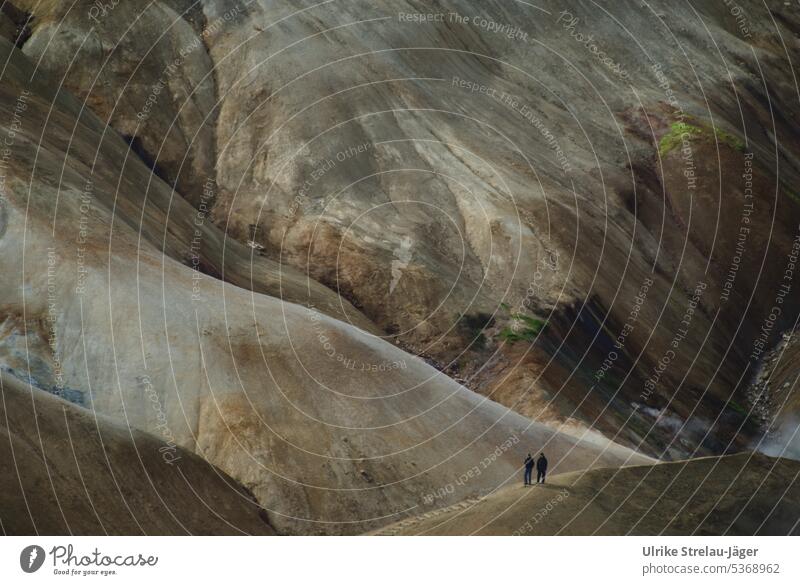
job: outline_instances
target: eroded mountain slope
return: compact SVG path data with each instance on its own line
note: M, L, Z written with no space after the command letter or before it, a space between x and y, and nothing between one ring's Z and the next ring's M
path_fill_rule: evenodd
M0 528L4 535L170 535L275 534L263 511L250 493L226 474L194 454L103 416L94 414L25 384L4 373L0 377Z
M798 239L798 89L790 70L797 59L797 14L786 6L741 1L737 15L723 3L675 6L673 2L543 2L440 0L432 2L203 2L134 2L93 22L86 1L68 13L56 3L22 2L34 14L32 36L23 49L122 133L128 133L162 77L181 88L159 99L160 116L139 127L145 157L167 168L174 162L175 128L194 139L183 166L202 164L198 151L215 156L213 220L230 235L326 284L359 307L391 341L437 361L440 368L529 417L593 429L659 456L674 457L744 448L766 429L756 400L746 391L763 353L797 317L797 294L780 293ZM165 41L135 31L171 11L159 30L170 30ZM170 68L180 49L194 47L176 73ZM197 188L177 180L185 198L198 202ZM109 48L104 59L83 40L85 35ZM97 70L113 92L87 84ZM59 23L76 34L59 34Z
M797 24L792 12L778 7L773 21L762 5L747 2L749 37L745 39L725 7L643 6L637 3L541 3L457 2L343 2L334 10L287 2L254 5L209 52L218 66L218 222L242 240L253 237L281 258L341 291L397 341L429 355L485 393L536 419L577 419L612 436L667 457L740 448L760 432L740 381L753 375L746 367L765 320L782 303L775 330L786 328L797 314L797 295L778 295L798 237L800 208L791 188L797 178L797 89L787 78ZM592 32L595 46L616 64L599 62L585 38ZM222 13L223 2L204 3L209 19Z
M494 489L516 474L525 452L543 447L552 452L561 470L630 464L650 460L589 431L578 438L529 420L464 388L428 364L377 337L356 326L286 300L281 279L270 297L203 274L181 260L198 215L135 157L115 133L65 91L60 92L39 73L30 81L33 62L3 43L4 78L0 117L12 121L13 143L5 177L0 251L2 326L2 366L10 375L203 456L249 489L265 509L271 525L285 533L355 533L376 527L424 506L439 506ZM218 272L225 276L247 258L213 226L200 222L203 258L225 259ZM337 297L325 287L306 289L304 276L295 279L298 302L314 305ZM346 319L344 304L319 307ZM254 268L270 264L264 258Z

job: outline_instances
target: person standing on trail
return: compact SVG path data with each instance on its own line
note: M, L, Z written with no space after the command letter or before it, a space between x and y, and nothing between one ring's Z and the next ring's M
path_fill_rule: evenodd
M524 486L532 485L532 472L534 464L534 460L529 452L524 462L525 471L524 474Z
M543 452L540 454L536 462L537 472L537 483L545 483L545 477L547 469L548 462Z

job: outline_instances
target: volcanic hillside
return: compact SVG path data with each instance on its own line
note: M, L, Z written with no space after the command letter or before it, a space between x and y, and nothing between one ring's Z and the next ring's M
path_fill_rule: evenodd
M0 20L0 369L34 396L45 392L203 457L254 494L271 528L282 533L359 533L495 491L517 477L525 453L545 449L557 473L758 450L777 456L796 453L798 393L793 335L800 315L796 263L800 254L800 95L792 64L800 61L800 14L787 3L713 3L480 0L268 0L132 0L100 6L92 0L3 0Z
M201 455L252 490L275 528L284 533L359 533L418 509L427 495L451 486L427 505L441 505L489 491L515 475L519 462L533 446L546 446L557 454L562 471L650 460L589 430L578 437L530 420L464 388L423 361L366 331L373 326L362 316L363 329L328 316L347 305L327 302L335 293L318 285L296 287L304 306L256 293L204 274L181 262L180 250L190 226L198 217L135 157L131 157L124 141L67 93L52 94L52 84L28 82L33 63L2 40L6 59L1 116L22 121L14 126L13 164L7 176L0 255L3 273L3 370L35 393L48 392ZM204 222L203 246L192 263L238 251L212 223ZM304 279L288 271L290 285Z
M0 373L0 386L3 398L0 409L0 530L5 535L41 534L46 535L90 534L122 535L245 534L268 535L275 533L253 496L231 478L196 455L102 416L93 414L70 403L37 390L32 391L11 377Z

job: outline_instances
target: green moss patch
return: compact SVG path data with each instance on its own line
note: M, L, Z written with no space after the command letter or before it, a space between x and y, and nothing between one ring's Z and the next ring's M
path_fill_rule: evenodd
M681 146L685 135L689 137L698 136L702 135L702 129L696 126L682 122L673 122L670 126L670 131L661 138L659 145L659 152L662 157Z
M499 338L510 343L514 343L520 341L525 341L532 342L541 331L546 326L546 322L526 315L518 314L511 315L512 325L507 326L502 329L499 334Z
M670 129L661 139L659 143L659 153L662 157L672 151L681 147L685 138L691 140L709 138L713 135L717 142L724 144L740 152L744 151L745 146L743 141L730 133L715 127L706 126L701 124L694 124L682 121L677 121L670 124Z

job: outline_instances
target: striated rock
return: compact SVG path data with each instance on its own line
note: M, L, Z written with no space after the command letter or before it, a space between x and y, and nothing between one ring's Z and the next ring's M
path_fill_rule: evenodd
M187 287L189 297L208 275L255 291L316 308L322 312L346 319L367 331L378 331L370 321L332 291L289 267L281 266L227 237L209 219L211 204L217 191L215 181L203 184L203 197L199 208L193 208L150 171L130 150L128 145L68 92L57 86L44 73L32 76L33 64L0 40L3 61L9 61L3 75L2 116L12 128L4 164L3 197L16 190L23 196L31 180L54 193L61 191L50 199L40 194L53 209L54 217L61 217L67 226L68 254L81 271L94 254L108 253L112 237L104 232L91 229L97 215L114 216L114 221L135 230L137 244L147 243L171 259L193 268ZM97 246L87 246L90 238ZM58 175L48 169L59 169Z
M194 454L98 414L87 411L28 386L2 373L0 383L0 522L4 535L170 535L275 534L253 496L226 474Z
M770 313L800 218L800 209L791 187L800 166L795 89L786 79L796 47L783 44L800 29L796 14L780 6L774 20L758 2L743 2L747 31L723 4L677 11L669 2L646 7L625 3L599 11L594 4L480 2L443 0L434 2L348 2L331 8L283 1L250 5L231 31L208 49L218 71L219 108L216 215L230 235L262 245L267 254L299 268L347 297L401 346L433 359L476 389L527 415L590 426L658 456L677 457L744 447L760 430L727 403L743 400L739 367L751 352L760 324ZM799 308L796 295L790 295L775 330L791 326ZM207 0L203 8L208 19L219 18L229 3ZM519 324L518 316L549 323L539 334Z
M213 65L206 51L206 42L214 41L211 34L204 34L196 7L188 11L189 2L163 3L140 0L100 4L102 11L94 0L83 0L71 4L33 0L14 0L33 15L33 31L23 50L46 72L128 140L134 153L148 163L154 171L197 207L203 202L204 184L215 177L215 87ZM188 21L193 18L196 29Z
M540 4L455 0L338 3L138 1L107 5L19 0L19 15L3 26L28 57L2 38L0 240L0 367L11 377L198 453L252 491L277 531L291 533L355 533L478 497L516 480L524 453L546 449L559 472L741 450L761 441L788 376L773 363L780 334L795 327L800 305L793 280L800 220L796 87L786 82L800 24L791 9L744 2L746 30L725 5L676 8L667 2L599 8L590 2ZM791 427L796 399L775 420ZM765 401L747 387L771 388Z
M560 460L560 470L650 461L591 432L579 439L527 419L464 388L430 366L373 335L356 326L280 298L284 284L309 306L336 296L327 289L307 289L303 277L279 278L274 296L259 294L203 274L181 262L187 247L219 275L246 274L240 244L228 244L215 227L201 221L197 243L193 232L197 213L153 176L145 198L140 190L148 171L139 159L126 159L125 143L67 94L57 93L40 78L28 85L30 61L4 44L11 64L0 102L0 117L14 120L14 142L4 189L0 268L6 276L0 284L4 324L0 358L10 375L197 453L236 479L253 493L278 531L289 533L357 533L414 511L430 493L439 493L443 504L488 491L517 475L519 462L526 451L546 445ZM360 314L342 304L328 311L356 322ZM35 349L37 360L21 360L20 346Z
M591 3L518 3L460 0L343 3L335 7L292 2L238 3L215 0L146 3L134 1L89 19L90 4L36 3L33 35L24 48L44 69L63 75L68 88L131 141L132 151L153 168L232 238L334 290L379 327L353 322L428 360L475 389L530 417L580 428L592 428L659 457L672 458L744 447L762 431L748 415L727 405L746 401L739 380L752 378L756 370L740 371L772 310L800 217L793 186L799 168L796 89L785 81L795 47L782 41L800 29L795 13L778 5L770 15L757 1L741 2L739 18L723 4L676 10L670 3L623 4L600 11ZM135 140L130 138L138 111L165 78L168 82ZM789 295L767 347L798 313L797 295ZM240 277L234 283L270 293ZM548 323L540 332L523 320ZM109 56L96 56L96 37Z

